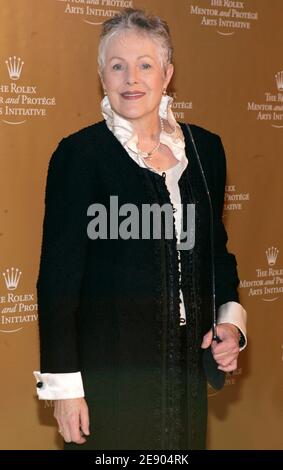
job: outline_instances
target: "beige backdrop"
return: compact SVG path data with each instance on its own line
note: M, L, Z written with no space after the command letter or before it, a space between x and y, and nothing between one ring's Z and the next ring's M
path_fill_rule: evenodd
M248 0L242 1L210 0L0 0L1 22L0 53L0 131L1 135L0 174L0 352L2 385L0 390L1 418L0 449L56 449L62 446L52 416L52 404L36 400L32 370L38 368L37 308L35 290L40 250L45 179L49 158L61 138L100 119L100 103L101 95L96 68L97 45L101 22L124 6L143 7L165 18L170 26L175 47L175 75L171 90L175 100L174 111L178 120L196 123L221 135L227 153L228 175L224 217L230 234L229 250L237 254L241 284L241 300L249 314L249 347L241 355L238 371L228 375L224 390L216 394L209 389L209 449L283 449L282 416L283 379L282 374L283 346L282 323L283 266L282 225L282 168L283 122L282 0Z

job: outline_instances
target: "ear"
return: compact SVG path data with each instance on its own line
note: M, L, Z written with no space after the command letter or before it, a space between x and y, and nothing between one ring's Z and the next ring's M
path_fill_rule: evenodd
M103 75L100 70L98 70L98 74L101 82L101 84L103 91L105 91L105 87L106 88L104 83L103 76Z
M164 85L166 89L169 84L171 79L174 71L174 67L172 63L167 65L165 72L165 78Z

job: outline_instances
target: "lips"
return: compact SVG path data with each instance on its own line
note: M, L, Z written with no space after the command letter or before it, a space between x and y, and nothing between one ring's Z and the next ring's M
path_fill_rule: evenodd
M143 92L138 91L134 90L135 91L129 91L122 93L121 92L121 96L125 99L132 100L139 99L145 95L145 93Z

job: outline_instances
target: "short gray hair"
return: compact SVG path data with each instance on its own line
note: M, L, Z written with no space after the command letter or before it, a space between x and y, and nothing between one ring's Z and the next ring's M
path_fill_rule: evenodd
M168 24L163 20L160 17L146 14L143 10L128 8L122 11L118 14L103 23L98 50L98 69L101 76L105 63L105 50L110 40L114 36L119 33L131 30L139 33L148 35L159 46L161 54L161 64L164 68L172 62L173 58L173 48Z

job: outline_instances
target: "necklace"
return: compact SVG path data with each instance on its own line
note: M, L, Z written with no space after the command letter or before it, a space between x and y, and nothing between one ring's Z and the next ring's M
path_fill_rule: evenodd
M152 160L152 154L154 154L159 148L161 143L160 140L160 136L158 142L150 152L147 152L139 151L139 154L141 157L150 161ZM164 126L162 118L160 117L161 132L164 131Z

